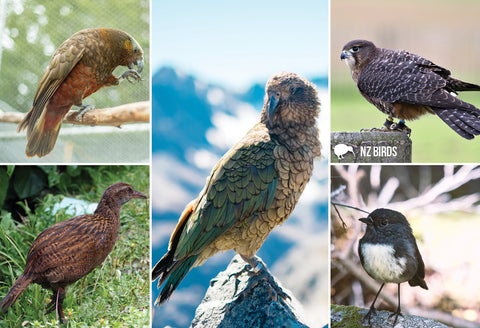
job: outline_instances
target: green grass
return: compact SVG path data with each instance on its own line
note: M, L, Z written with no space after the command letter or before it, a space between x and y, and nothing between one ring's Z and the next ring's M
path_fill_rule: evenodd
M419 163L459 163L478 162L480 158L480 143L478 137L473 140L466 140L459 136L438 117L431 115L426 115L415 121L407 121L407 125L412 129L412 162ZM381 127L387 117L363 98L360 94L352 80L344 81L333 80L331 98L331 131L358 131L363 128ZM480 94L464 92L458 96L464 100L480 107Z
M67 287L64 311L68 321L65 327L148 327L150 320L149 295L149 208L147 200L133 199L122 207L120 232L114 248L103 264L98 267L92 272L75 283ZM9 213L2 212L0 224L0 294L2 298L23 270L27 253L34 239L41 231L55 223L71 218L62 210L54 215L48 210L63 198L63 194L53 195L47 194L33 212L27 211L28 217L21 223L14 222ZM114 183L122 181L129 183L136 189L149 196L149 166L100 166L83 168L90 170L92 179L85 179L86 182L76 181L75 193L68 193L69 185L64 185L65 191L69 196L90 201L98 202L105 188ZM31 284L8 311L0 317L0 327L52 327L58 325L55 313L44 315L45 307L51 296L51 291L42 289L38 284Z

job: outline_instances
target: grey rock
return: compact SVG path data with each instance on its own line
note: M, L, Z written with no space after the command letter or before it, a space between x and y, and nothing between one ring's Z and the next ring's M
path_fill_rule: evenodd
M288 290L281 287L278 281L273 277L259 257L254 258L260 263L253 269L244 262L239 255L236 255L225 271L221 272L210 282L210 286L204 298L196 311L195 317L192 322L191 328L208 328L227 327L244 328L258 327L267 328L271 327L300 328L308 327L301 318L301 305Z
M377 310L375 315L371 318L370 325L362 319L368 311L368 309L363 309L352 306L332 305L331 310L331 328L340 327L350 327L354 328L356 327L385 328L408 328L412 327L419 328L449 328L449 327L434 320L417 316L404 314L398 317L397 324L393 327L393 316L391 319L392 312L383 311Z

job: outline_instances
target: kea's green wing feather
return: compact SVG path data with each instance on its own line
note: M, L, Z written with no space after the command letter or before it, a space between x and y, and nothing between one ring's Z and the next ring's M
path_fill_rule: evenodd
M278 175L275 169L275 159L273 155L275 144L268 139L259 142L251 141L248 137L244 139L226 153L215 167L200 197L198 204L189 218L186 226L179 240L175 253L176 258L183 258L201 253L203 249L223 234L240 220L246 220L259 211L267 210L272 204L277 187Z

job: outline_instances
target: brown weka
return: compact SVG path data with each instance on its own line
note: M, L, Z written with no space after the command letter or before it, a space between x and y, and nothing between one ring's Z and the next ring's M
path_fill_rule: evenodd
M5 312L22 293L30 283L40 284L43 288L53 290L52 300L47 306L47 314L56 309L57 317L64 324L63 302L66 286L75 282L89 273L103 262L115 245L119 230L121 206L133 198L148 198L143 194L137 191L127 183L118 182L108 187L104 192L94 214L89 214L77 216L65 221L55 224L41 232L34 241L28 254L24 271L15 282L0 304L0 309Z

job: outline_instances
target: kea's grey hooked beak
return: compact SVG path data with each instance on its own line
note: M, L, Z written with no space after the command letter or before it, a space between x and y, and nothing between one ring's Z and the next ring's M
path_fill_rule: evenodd
M136 61L129 64L128 67L129 69L133 69L135 64L137 67L137 72L140 73L142 72L144 65L144 63L143 58L141 58Z
M267 104L268 116L268 120L270 124L273 124L274 114L275 116L275 111L278 105L279 101L278 97L279 96L274 95L270 96Z

